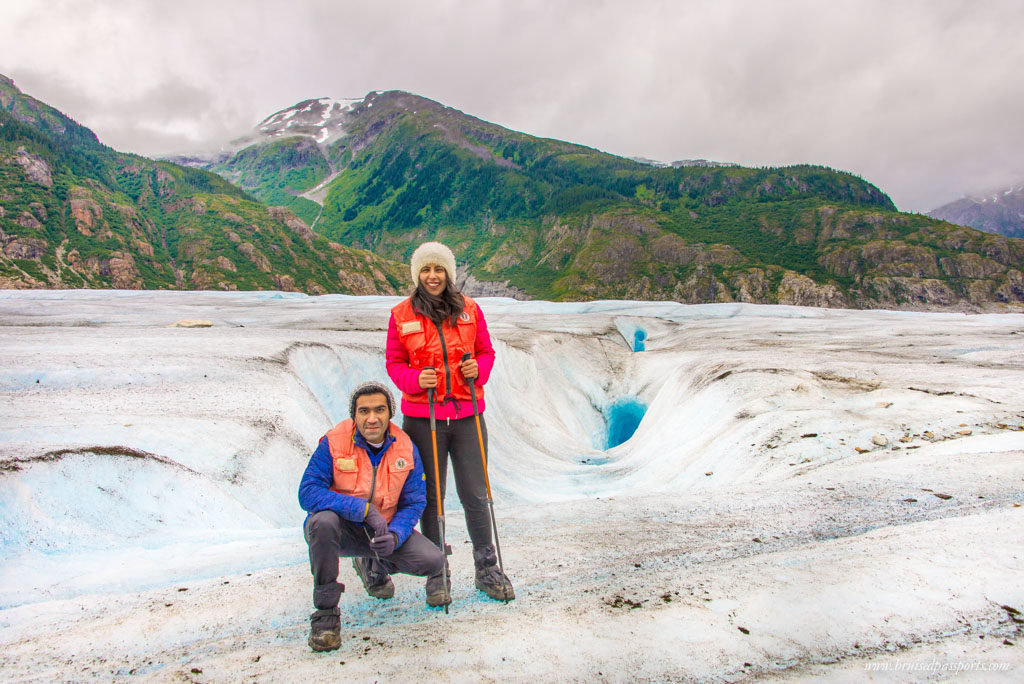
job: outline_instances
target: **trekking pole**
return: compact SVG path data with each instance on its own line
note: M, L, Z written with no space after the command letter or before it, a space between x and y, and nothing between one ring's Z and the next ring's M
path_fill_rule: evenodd
M428 399L434 472L435 476L435 490L437 505L437 517L440 546L445 557L451 554L451 549L445 542L445 528L438 459L435 415L434 410L435 388L431 387L428 391ZM443 585L448 591L448 580L447 557L442 567L442 577ZM444 606L445 614L449 612L449 605L447 602ZM431 367L425 367L424 370L435 370Z
M482 463L487 495L487 501L491 525L493 533L497 557L500 571L504 574L502 557L496 522L487 466L487 461L475 391L475 379L469 379L471 396ZM462 357L462 362L471 358L471 353L466 352ZM505 603L509 603L506 598Z

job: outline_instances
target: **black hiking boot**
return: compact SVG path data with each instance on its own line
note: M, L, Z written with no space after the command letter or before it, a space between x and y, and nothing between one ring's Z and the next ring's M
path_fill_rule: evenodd
M444 581L445 578L441 572L435 574L428 577L425 585L426 601L427 605L433 607L440 607L445 606L451 603L451 596L450 592L451 584L450 572L447 567L447 560L445 571L447 575L447 582Z
M353 557L352 564L368 595L380 599L389 599L393 597L395 592L395 586L389 574L379 569L379 565L371 558Z
M490 545L474 551L474 561L476 569L475 578L475 586L493 599L507 602L515 598L514 590L510 581L497 564L497 558L494 546Z
M307 643L313 651L321 652L335 650L340 648L340 610L335 607L331 609L318 610L310 615L311 628Z

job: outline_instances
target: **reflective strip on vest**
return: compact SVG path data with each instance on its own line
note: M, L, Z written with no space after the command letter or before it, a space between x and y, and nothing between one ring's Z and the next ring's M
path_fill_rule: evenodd
M393 423L389 423L389 433L395 440L382 456L376 472L376 487L374 481L373 466L365 449L355 444L355 422L348 418L327 432L328 445L333 464L333 481L331 490L365 500L374 492L372 502L389 522L397 510L400 495L407 478L414 468L413 444L408 435Z

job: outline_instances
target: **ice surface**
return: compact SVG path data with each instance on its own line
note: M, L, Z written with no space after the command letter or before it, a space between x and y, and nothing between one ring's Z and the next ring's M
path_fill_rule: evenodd
M627 346L634 351L644 351L647 333L636 318L617 317L615 320L616 327L622 335L624 341Z
M482 298L498 357L486 395L490 476L506 568L517 588L515 603L491 603L475 591L465 529L452 482L446 504L455 601L448 616L424 609L420 580L396 575L397 597L385 603L364 597L348 563L342 562L344 644L333 665L353 680L428 678L540 680L734 680L751 674L857 680L865 664L954 657L1010 667L1002 681L1019 681L1024 657L1001 641L1020 641L1019 628L1003 605L1024 611L1024 316L867 312L729 304L692 306L637 302L549 303ZM211 680L320 678L327 659L312 656L304 644L311 586L295 490L317 438L346 414L348 393L365 379L385 379L382 351L392 297L307 296L293 293L0 291L0 664L8 680L187 676L194 666ZM627 397L648 407L630 439L606 450L609 410ZM169 328L178 319L212 320L206 329ZM644 354L630 351L638 330L646 334Z

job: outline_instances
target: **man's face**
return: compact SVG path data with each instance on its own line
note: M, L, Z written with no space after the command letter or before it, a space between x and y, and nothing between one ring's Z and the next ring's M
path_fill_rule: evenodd
M378 393L359 396L356 400L354 420L358 431L369 443L382 443L386 434L390 418L387 402L385 395Z

